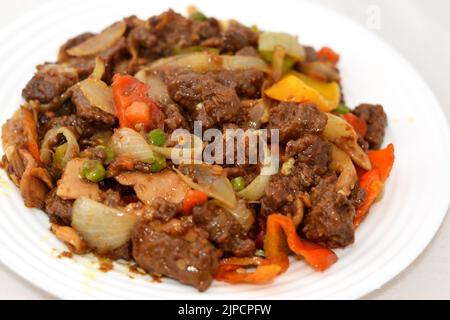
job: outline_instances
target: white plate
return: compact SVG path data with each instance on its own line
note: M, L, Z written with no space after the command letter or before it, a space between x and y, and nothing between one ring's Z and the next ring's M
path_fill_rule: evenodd
M222 18L235 18L249 25L255 23L266 30L279 30L299 34L302 42L316 46L329 45L342 55L340 64L346 100L351 107L362 102L382 103L390 119L385 142L394 142L396 149L396 161L382 201L374 206L369 216L356 233L356 244L344 250L338 250L339 262L324 273L315 272L301 261L294 261L288 271L270 284L262 286L231 285L216 281L206 293L198 293L195 289L167 279L160 283L152 283L150 277L143 276L130 279L126 266L116 265L115 270L107 273L99 272L96 260L89 257L56 258L64 248L50 233L48 220L43 212L25 208L18 191L2 171L0 185L0 258L3 263L30 282L61 298L206 299L274 299L357 298L381 286L407 267L423 250L435 234L444 216L449 203L450 159L448 126L433 94L409 64L379 38L356 24L324 8L305 2L272 2L231 1L223 2L186 0L169 4L182 13L188 4L196 3L206 14ZM57 1L44 6L20 19L0 33L0 72L2 79L0 86L0 123L11 116L21 102L20 92L33 73L36 64L55 59L58 47L70 37L85 31L98 31L112 22L128 15L135 14L143 18L162 12L169 6L167 1Z

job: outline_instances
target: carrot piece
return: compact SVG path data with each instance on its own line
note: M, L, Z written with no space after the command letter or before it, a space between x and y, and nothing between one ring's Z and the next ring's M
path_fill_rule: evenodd
M207 201L208 200L208 196L204 193L200 191L196 190L191 190L186 193L186 194L183 200L182 205L182 214L185 215L190 215L192 212L193 207L194 207L203 203Z
M25 107L21 107L22 113L23 132L26 139L26 145L28 150L33 157L36 161L40 162L39 149L37 139L37 131L36 122L33 114L31 110L30 110Z
M153 100L148 95L148 86L130 75L124 75L116 74L113 78L113 82L112 87L114 104L120 127L129 127L133 128L138 123L143 123L141 118L138 114L143 115L143 113L138 113L136 105L132 111L127 113L127 109L131 107L136 102L147 104L148 118L145 124L146 129L157 128L163 128L165 118L164 114ZM135 121L137 115L138 122Z
M124 113L124 117L126 118L127 123L137 124L139 123L144 124L145 127L149 126L151 121L150 114L149 106L146 103L142 102L134 101L129 107L125 109Z
M319 59L323 59L329 61L334 65L336 65L339 60L339 54L338 54L332 49L328 47L323 47L317 52L317 56Z
M346 113L348 114L344 114L343 117L354 129L358 134L359 136L364 137L367 131L367 125L365 121L355 115L351 113Z

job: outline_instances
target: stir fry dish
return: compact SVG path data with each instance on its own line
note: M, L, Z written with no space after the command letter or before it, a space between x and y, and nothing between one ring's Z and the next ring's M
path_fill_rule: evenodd
M234 20L220 21L190 7L186 17L171 10L143 21L134 15L115 23L98 33L84 33L70 39L60 47L56 61L40 64L22 92L24 103L2 127L3 167L20 192L26 206L45 210L51 223L51 231L75 254L93 253L105 259L129 261L152 276L172 278L204 292L214 280L235 283L261 284L270 282L289 268L289 256L296 256L318 272L326 270L339 260L333 249L353 245L355 232L381 194L394 162L394 146L382 147L387 117L381 105L364 103L352 108L345 104L338 66L339 54L327 46L318 50L300 43L296 35L264 30L256 26L246 26ZM266 144L257 146L265 161L250 161L255 150L250 144L251 137L261 138L265 132ZM242 144L228 132L245 132ZM235 161L233 154L243 153L243 161ZM205 159L208 151L214 161Z

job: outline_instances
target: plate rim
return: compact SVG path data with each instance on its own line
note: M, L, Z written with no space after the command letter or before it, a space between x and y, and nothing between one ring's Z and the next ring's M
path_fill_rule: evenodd
M433 100L430 104L433 108L432 112L441 123L438 127L443 134L443 141L450 141L450 131L448 122L439 99L435 94L432 89L413 65L396 49L378 33L372 32L364 28L361 24L350 18L346 15L322 4L307 1L308 5L335 15L344 20L355 28L361 30L365 33L369 33L379 41L384 44L390 55L395 55L397 60L409 71ZM422 236L422 240L419 246L419 250L415 250L408 259L404 259L402 263L397 264L395 267L391 267L381 280L372 280L373 283L382 282L381 286L385 286L395 277L404 271L409 266L416 261L419 256L426 250L438 232L447 214L449 207L450 200L449 198L446 209L442 203L443 208L438 212L439 216L431 226L427 230L426 236ZM21 274L19 270L6 261L5 257L0 254L0 261L3 266L22 279L44 291L45 291L56 297L64 299L73 299L76 295L57 290L54 285L50 286L42 279L34 277L30 272ZM42 5L38 9L28 11L15 20L7 24L0 29L0 39L3 39L8 32L22 25L26 22L58 4L58 0L51 0ZM377 289L378 285L373 285L362 290L348 298L360 298ZM450 145L444 150L447 158L450 160ZM447 169L446 176L450 177L450 169ZM84 295L84 298L93 298L88 296ZM443 130L446 126L447 130Z

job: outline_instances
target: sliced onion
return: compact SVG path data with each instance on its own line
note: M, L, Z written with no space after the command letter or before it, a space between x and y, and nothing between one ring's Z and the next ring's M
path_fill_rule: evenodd
M258 47L259 51L274 51L276 46L280 46L284 48L286 52L286 54L295 59L301 61L305 60L306 54L305 49L299 43L297 37L286 33L266 32L262 32L259 37Z
M115 131L112 137L112 142L114 151L116 155L121 155L129 157L143 162L150 163L154 161L155 157L154 153L144 137L143 137L137 132L132 129L128 128L122 128Z
M170 98L166 84L157 77L148 73L148 70L144 69L136 73L135 77L139 80L147 84L149 88L148 95L154 100L160 104L164 105L172 102L172 99Z
M248 126L254 129L259 129L261 126L263 122L265 116L268 112L268 107L264 100L265 99L260 99L254 105L250 107L249 113L249 119Z
M340 76L338 72L335 67L323 61L315 61L302 63L302 70L305 74L309 76L325 82L338 81L340 80Z
M357 180L357 173L352 161L348 155L343 151L334 145L332 148L330 168L340 173L338 180L336 184L336 190L346 196L350 195L351 191L354 187Z
M270 179L270 175L259 175L245 188L236 194L240 197L249 201L258 201L265 193L265 189Z
M79 87L83 94L89 101L92 106L100 109L109 114L116 115L115 108L114 109L112 90L106 83L100 80L92 78L87 78L79 83Z
M192 163L197 159L201 159L203 151L203 144L200 138L194 135L191 135L193 142L194 147L190 147L181 145L180 147L162 147L154 145L149 145L152 150L160 155L164 156L166 159L170 159L174 164L188 164Z
M357 135L352 126L343 119L335 115L328 113L325 114L328 116L327 124L324 130L323 134L324 138L337 145L341 149L346 152L357 165L366 170L371 170L371 164L369 159L367 155L357 143Z
M237 193L238 196L249 201L258 201L265 193L265 189L269 182L271 175L275 174L278 168L274 167L277 162L273 159L267 147L264 150L265 155L265 159L259 175L246 187L242 190Z
M60 127L58 128L54 128L48 131L45 135L42 142L40 152L40 158L43 163L47 165L52 161L53 153L48 145L50 140L52 140L60 134L64 136L68 144L65 154L61 162L61 167L64 168L67 163L78 155L80 151L77 139L71 130L66 127Z
M209 52L195 52L193 53L183 54L166 58L159 59L148 66L148 70L154 70L163 67L187 68L199 72L203 72L219 70L231 70L252 69L256 69L267 72L268 68L266 63L258 57L246 56L238 56L219 55Z
M230 182L227 178L224 172L219 175L213 171L213 166L202 164L198 165L189 165L190 172L194 177L192 178L184 174L176 168L174 168L175 172L182 178L184 182L194 189L202 192L215 199L224 205L229 208L234 208L237 203L235 193ZM179 166L181 170L187 169L188 167ZM194 182L194 178L198 183Z
M107 252L118 248L127 243L130 239L133 228L138 218L134 215L112 208L106 206L93 200L83 197L74 201L72 215L72 226L82 237L85 242L91 247L100 252Z
M90 78L101 80L105 72L106 68L105 63L100 57L96 57L94 70L93 71L90 76Z
M121 21L110 26L104 30L99 34L87 39L87 40L74 47L67 50L67 53L72 56L89 56L97 54L111 47L122 37L126 30L126 25L125 21Z
M285 49L281 46L277 45L274 49L272 56L272 75L273 81L277 81L282 77L283 73L283 66L286 53Z
M256 69L262 71L267 72L268 70L267 64L261 59L257 57L249 56L243 56L237 55L233 56L223 55L222 54L223 64L222 68L226 70L230 70L251 69Z
M252 226L255 220L254 213L250 208L249 208L244 200L239 200L237 201L237 205L233 208L231 208L224 206L219 202L214 200L212 200L212 202L230 212L234 217L240 224L246 232L248 232Z

